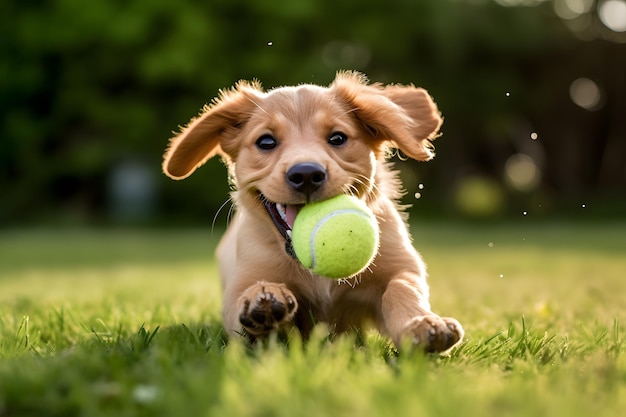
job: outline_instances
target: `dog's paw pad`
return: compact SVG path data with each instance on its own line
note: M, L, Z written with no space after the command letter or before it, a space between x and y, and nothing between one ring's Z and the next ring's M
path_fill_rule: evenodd
M240 299L241 305L239 317L239 321L248 334L255 336L262 336L274 330L278 330L293 319L297 306L297 301L291 292L283 284L265 283L258 283L247 290Z
M405 331L405 335L411 337L413 345L429 353L436 352L444 352L450 349L461 341L464 333L462 327L458 321L452 318L443 318L434 315L415 318L410 322Z

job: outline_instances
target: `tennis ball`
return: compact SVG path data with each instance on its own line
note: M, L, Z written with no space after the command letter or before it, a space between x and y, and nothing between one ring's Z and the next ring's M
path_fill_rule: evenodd
M379 232L377 220L369 208L360 200L355 197L344 195L340 195L330 199L305 205L296 216L292 230L292 245L296 256L303 266L320 276L337 279L350 277L359 273L368 267L378 250Z

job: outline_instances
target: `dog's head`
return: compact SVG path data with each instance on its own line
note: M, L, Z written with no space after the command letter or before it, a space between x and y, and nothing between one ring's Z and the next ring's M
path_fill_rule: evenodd
M323 200L345 192L367 200L378 192L374 179L378 164L384 160L390 148L398 148L407 156L417 160L428 160L433 156L431 142L436 136L442 121L436 106L425 90L411 86L369 84L363 75L353 72L340 72L329 88L308 85L278 88L264 93L258 83L239 82L232 90L224 91L174 138L165 154L163 168L166 174L175 179L184 179L208 159L219 154L227 164L236 189L238 203L246 207L263 206L267 210L255 210L267 222L272 224L288 242L291 226L299 207L308 202Z

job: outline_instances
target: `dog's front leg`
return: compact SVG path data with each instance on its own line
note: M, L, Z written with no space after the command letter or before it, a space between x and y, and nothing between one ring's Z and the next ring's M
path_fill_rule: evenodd
M252 340L265 337L272 332L281 330L291 323L298 308L297 299L285 284L262 281L257 281L243 291L233 304L224 306L224 322L228 327L228 332L247 336Z
M448 350L461 341L464 333L462 327L458 321L452 318L440 317L430 311L427 289L422 289L418 282L409 277L395 278L390 281L383 295L381 308L385 328L398 348L408 341L417 347L427 352L442 352Z

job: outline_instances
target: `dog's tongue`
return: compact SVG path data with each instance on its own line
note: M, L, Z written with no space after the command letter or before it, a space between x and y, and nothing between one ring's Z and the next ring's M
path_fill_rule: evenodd
M287 205L285 211L286 217L286 221L289 227L292 228L296 217L300 209L300 206L291 205Z

